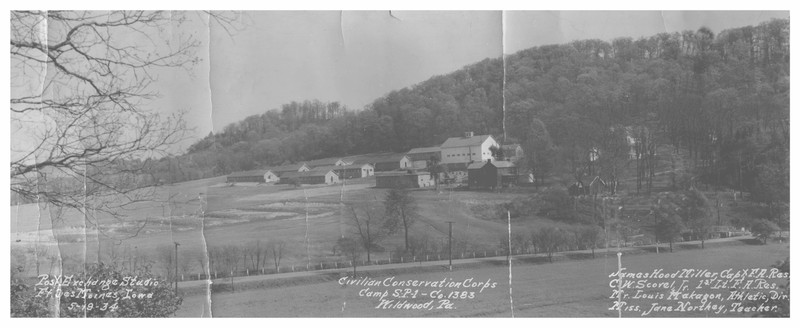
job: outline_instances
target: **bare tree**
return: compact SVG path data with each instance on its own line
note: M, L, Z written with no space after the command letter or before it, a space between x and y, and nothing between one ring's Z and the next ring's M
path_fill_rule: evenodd
M352 214L350 222L354 229L356 235L367 255L367 262L371 262L371 250L375 248L380 240L386 235L382 233L381 227L385 219L375 214L372 208L368 207L362 208L363 215L359 216L356 207L351 205L350 208Z
M10 24L12 154L11 163L12 193L25 199L79 211L89 224L97 226L96 215L109 214L117 219L123 217L126 206L140 201L152 199L155 182L143 173L150 162L145 159L168 154L171 147L184 139L187 130L181 113L172 114L160 113L148 105L158 94L151 88L158 72L171 69L187 69L199 61L195 54L201 43L191 35L173 32L188 19L186 13L154 11L12 11ZM205 18L216 24L230 24L233 20L223 13L208 13ZM134 235L142 229L134 229Z
M417 208L415 200L408 191L401 189L391 189L386 196L384 203L386 214L386 219L384 222L384 226L390 234L402 228L404 233L405 247L405 251L409 252L409 230L416 220L417 214Z
M349 237L340 238L337 242L337 246L341 251L344 256L351 261L353 269L353 277L355 277L357 273L357 262L363 250L361 244L357 238Z
M549 262L553 262L553 253L557 251L559 247L563 246L566 240L566 236L563 230L552 226L545 226L533 232L532 235L542 251L543 251L547 254Z
M580 230L581 239L587 246L591 248L592 252L592 258L595 258L595 250L600 239L600 230L598 226L594 225L590 225L579 228L579 232Z
M284 254L285 245L285 241L279 240L269 243L268 249L271 251L272 257L276 272L279 271L279 266Z
M235 292L234 285L234 275L238 268L240 261L239 256L240 252L238 247L233 245L227 245L222 248L221 258L226 270L230 275L229 278L230 280L231 290Z
M174 270L175 266L174 259L174 248L169 246L165 245L157 248L156 250L157 262L162 269L165 276L165 280L171 281L174 275Z

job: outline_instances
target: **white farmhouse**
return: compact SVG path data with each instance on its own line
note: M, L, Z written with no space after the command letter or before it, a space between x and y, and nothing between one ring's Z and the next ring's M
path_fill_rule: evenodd
M493 159L490 147L500 147L491 135L484 135L474 136L472 132L468 132L462 137L448 138L441 146L441 163L446 164L481 162L485 161L489 159Z

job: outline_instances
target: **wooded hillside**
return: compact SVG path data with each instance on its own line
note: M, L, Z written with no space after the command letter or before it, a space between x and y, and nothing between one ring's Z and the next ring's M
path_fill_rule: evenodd
M541 176L556 173L555 168L574 172L581 169L586 152L595 147L606 154L595 169L602 174L613 174L620 158L628 155L625 133L635 136L643 159L657 145L669 144L689 153L694 160L697 177L714 184L749 191L764 199L788 199L789 109L789 20L776 20L715 33L709 29L659 34L639 39L589 40L530 48L506 57L505 70L501 58L487 59L443 76L436 76L411 87L393 91L357 111L340 104L315 101L294 102L231 125L191 146L186 155L154 161L152 172L169 182L207 177L264 166L324 157L383 151L405 151L413 147L434 145L466 131L493 135L501 142L520 142L528 155L526 165Z

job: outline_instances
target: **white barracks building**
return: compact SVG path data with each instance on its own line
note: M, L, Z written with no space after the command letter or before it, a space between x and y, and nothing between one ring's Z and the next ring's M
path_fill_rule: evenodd
M468 132L462 137L448 138L441 146L441 163L445 164L483 162L489 159L493 159L490 149L491 146L499 147L499 144L489 135L484 135L474 136L472 132Z

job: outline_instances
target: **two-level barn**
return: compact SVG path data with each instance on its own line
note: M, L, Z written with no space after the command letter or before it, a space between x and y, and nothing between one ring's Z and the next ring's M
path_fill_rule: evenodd
M468 163L483 162L494 158L492 155L490 147L500 147L491 135L484 135L474 136L472 132L468 132L462 137L448 138L441 146L441 163L445 164L458 163Z

